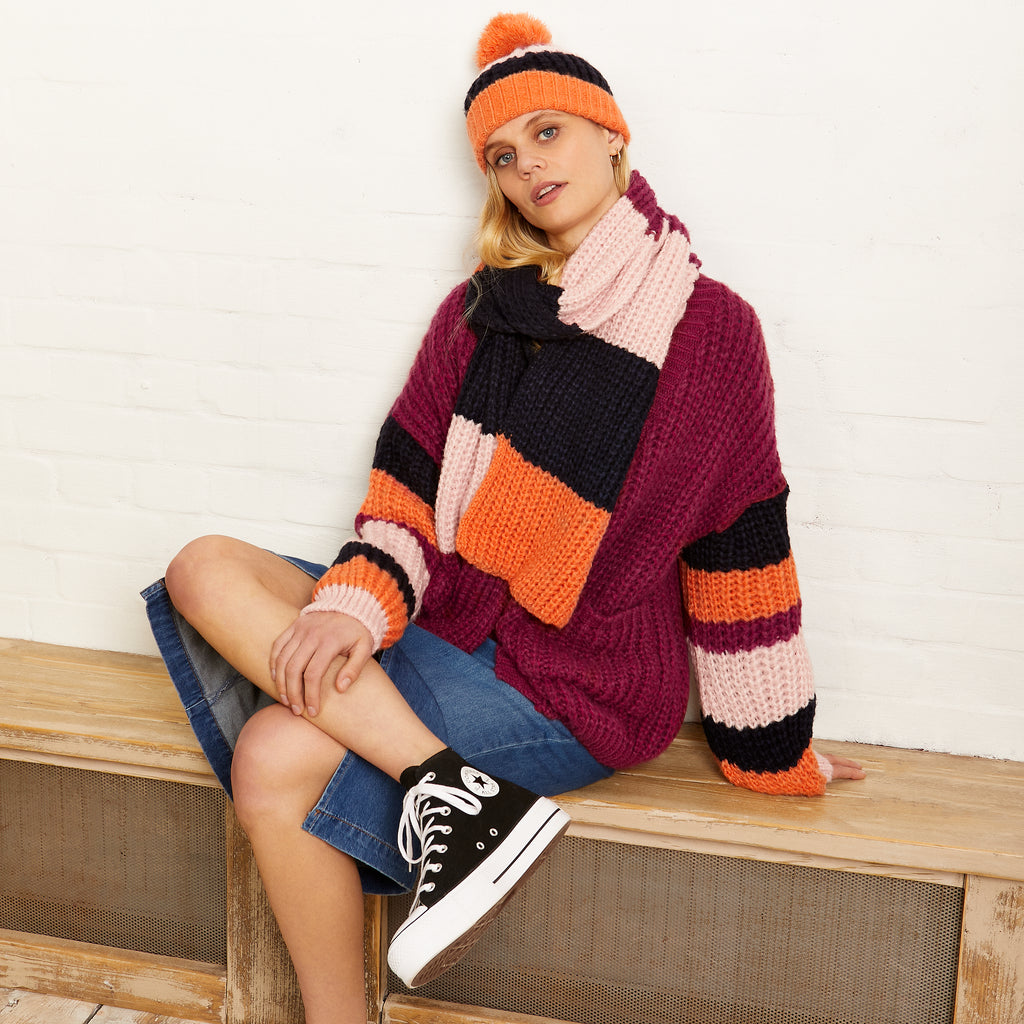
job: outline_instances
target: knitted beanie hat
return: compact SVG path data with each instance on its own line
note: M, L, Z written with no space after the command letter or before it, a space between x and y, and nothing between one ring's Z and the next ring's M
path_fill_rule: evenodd
M481 170L486 168L483 153L486 140L495 129L528 112L547 109L557 110L581 116L611 130L620 132L628 144L629 131L605 78L584 58L550 47L551 34L542 22L526 14L499 14L489 21L480 38L475 59L481 72L468 91L465 101L468 134Z

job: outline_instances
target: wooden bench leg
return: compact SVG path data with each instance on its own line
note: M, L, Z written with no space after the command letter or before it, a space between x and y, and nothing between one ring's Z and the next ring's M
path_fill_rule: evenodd
M386 900L379 896L365 896L364 939L365 973L367 1004L367 1024L376 1024L380 1021L386 996L386 956L385 939L383 933L383 916Z
M992 1024L997 1021L1009 1024L1024 1024L1024 883L970 875L967 878L961 942L955 1024Z

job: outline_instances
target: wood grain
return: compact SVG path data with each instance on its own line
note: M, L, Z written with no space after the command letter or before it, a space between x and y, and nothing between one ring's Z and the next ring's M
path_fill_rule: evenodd
M432 1001L410 996L388 998L385 1004L381 1024L564 1024L549 1018L503 1012L497 1010L471 1007L438 1001Z
M20 989L0 989L0 1023L5 1024L202 1024L198 1022L143 1011L97 1005L91 1002L84 1002L59 996L32 992Z
M146 775L152 771L163 779L174 773L184 781L212 783L212 772L195 738L161 660L145 656L71 648L18 640L0 640L0 745L9 757L21 752L43 756L38 759L62 758L80 762L113 762L133 767L133 774Z
M765 796L732 786L720 774L698 724L687 724L662 757L558 798L579 825L631 830L656 836L686 838L871 864L938 872L967 873L1024 881L1024 763L821 740L820 749L859 760L869 773L864 781L832 784L823 798Z
M995 879L971 877L967 880L961 941L955 1024L1024 1024L1024 885Z
M130 1008L217 1024L221 1021L224 1001L225 977L223 970L195 962L35 935L0 930L0 985L88 1001L94 1005L110 1003Z
M0 990L0 1024L83 1024L90 1021L98 1008L96 1004L18 989Z

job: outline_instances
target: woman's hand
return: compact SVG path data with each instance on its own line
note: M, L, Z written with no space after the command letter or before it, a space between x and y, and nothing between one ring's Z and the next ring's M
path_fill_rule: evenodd
M305 712L314 718L320 711L322 687L329 668L337 657L343 656L346 660L335 681L335 687L340 694L359 676L372 654L372 638L366 627L356 619L339 612L324 611L302 614L275 640L270 653L270 673L279 690L279 699L298 716Z
M859 763L849 759L823 753L822 756L832 765L833 781L841 779L848 779L858 780L866 778L866 773Z

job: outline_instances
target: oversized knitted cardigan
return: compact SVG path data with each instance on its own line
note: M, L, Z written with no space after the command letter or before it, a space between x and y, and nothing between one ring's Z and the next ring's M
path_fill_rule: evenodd
M708 742L729 781L766 793L821 794L831 769L811 748L814 684L801 630L801 605L786 521L787 490L775 444L773 387L759 323L751 307L726 287L698 272L683 224L661 212L647 183L635 173L629 190L589 234L563 271L562 287L538 284L532 267L510 272L485 270L453 290L437 310L406 382L382 428L354 536L316 586L308 611L341 610L366 624L378 649L396 642L410 620L467 652L492 636L497 643L495 674L528 697L541 713L563 722L600 763L619 769L653 758L670 744L686 714L691 654ZM596 290L584 268L601 266L594 249L629 237L646 263L638 273L632 257ZM626 302L626 342L591 312L613 293ZM683 285L667 306L650 287L670 245L677 245L668 279ZM546 332L523 326L520 309L538 310L557 326ZM602 359L613 395L590 381ZM496 285L506 307L489 300ZM539 356L529 355L540 332Z

